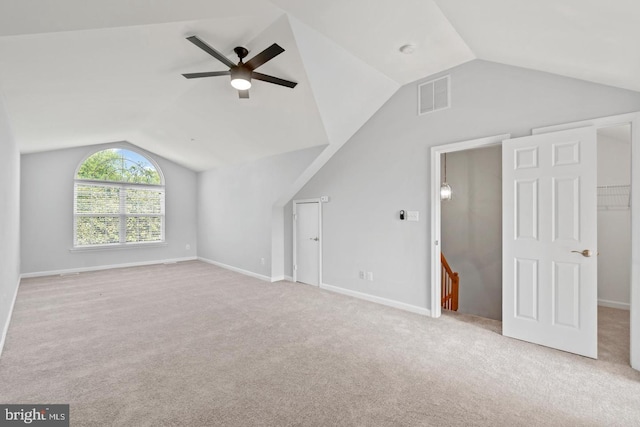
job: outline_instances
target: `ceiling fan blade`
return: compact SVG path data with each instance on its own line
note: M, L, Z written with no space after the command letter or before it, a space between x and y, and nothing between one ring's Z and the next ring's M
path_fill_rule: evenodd
M249 91L247 90L240 90L238 91L239 95L239 98L242 99L248 99L249 97Z
M203 41L196 36L191 36L186 38L188 40L226 65L231 69L237 65L231 61L226 57Z
M215 71L211 72L207 72L193 73L182 74L185 78L190 79L208 77L219 76L230 75L230 71Z
M264 50L245 63L245 64L249 69L253 70L257 68L278 55L285 51L284 49L275 43L269 47Z
M263 81L291 88L294 88L298 83L294 82L267 75L255 72L252 72L252 79Z

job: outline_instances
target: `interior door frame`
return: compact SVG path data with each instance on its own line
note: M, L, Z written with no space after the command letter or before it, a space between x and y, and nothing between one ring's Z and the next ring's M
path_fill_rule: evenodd
M440 285L441 281L441 202L440 198L441 172L440 158L442 154L467 150L477 148L482 148L499 145L502 145L502 141L510 138L511 134L502 134L493 136L458 142L435 146L431 147L430 161L431 163L431 195L430 199L431 211L431 285L430 293L431 297L431 308L430 306L431 317L436 318L441 316L441 289Z
M323 244L322 215L322 202L320 198L311 198L309 199L303 199L293 200L293 216L292 220L293 228L293 241L292 250L293 254L292 265L293 281L297 283L297 205L302 204L317 203L318 207L318 236L319 240L318 242L319 246L318 257L318 287L323 286L322 277L322 270L323 272L322 263Z
M588 126L592 126L597 130L601 128L631 124L631 129L631 237L630 308L630 363L633 369L640 370L640 209L635 207L637 202L640 207L640 111L618 115L591 119L532 129L532 135Z

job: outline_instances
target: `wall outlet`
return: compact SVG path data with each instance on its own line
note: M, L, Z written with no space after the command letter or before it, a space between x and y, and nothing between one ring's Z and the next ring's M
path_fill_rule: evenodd
M185 248L186 250L190 250L191 248L190 244L186 244Z
M261 265L265 265L265 258L261 258Z
M367 272L367 279L368 281L372 281L374 280L373 277L373 272Z
M363 270L359 271L359 278L364 280L365 278L365 271L361 271Z
M407 220L410 221L418 222L419 220L419 211L408 211L407 214Z

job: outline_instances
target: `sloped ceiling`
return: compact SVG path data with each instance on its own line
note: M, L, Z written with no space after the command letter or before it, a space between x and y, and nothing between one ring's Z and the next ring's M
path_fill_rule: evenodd
M640 57L636 56L634 42L639 39L640 3L629 0L604 3L596 0L537 1L479 0L472 2L460 0L321 0L180 0L109 0L3 0L0 4L0 89L18 145L23 153L125 140L198 171L318 145L341 145L402 85L476 58L541 70L640 91ZM240 100L225 77L186 81L180 73L225 69L224 66L184 39L194 33L234 60L233 46L247 46L252 56L276 41L287 51L261 67L259 71L299 82L294 90L255 81L249 100ZM412 56L398 52L403 44L416 45Z
M640 91L640 57L637 53L637 46L640 39L640 2L633 0L602 1L598 0L544 0L540 1L512 0L435 0L438 5L472 51L481 59L543 71L633 90Z

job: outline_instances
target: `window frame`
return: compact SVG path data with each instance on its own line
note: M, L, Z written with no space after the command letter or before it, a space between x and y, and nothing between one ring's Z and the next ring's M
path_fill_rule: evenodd
M115 146L94 151L83 158L76 168L74 175L73 200L73 250L83 250L138 247L139 246L149 246L166 245L166 192L164 176L156 161L148 156L128 147ZM109 150L122 150L131 152L145 159L156 171L160 179L160 184L154 184L88 179L78 178L78 173L85 162L94 155L100 152ZM94 186L100 186L108 188L117 188L119 195L119 213L77 213L77 205L78 187L83 185ZM78 224L77 219L82 217L108 217L119 218L118 242L79 245L77 232ZM136 189L145 189L158 191L161 195L160 213L142 213L126 214L126 191ZM160 240L127 242L127 220L131 217L160 217L161 222L160 235Z

